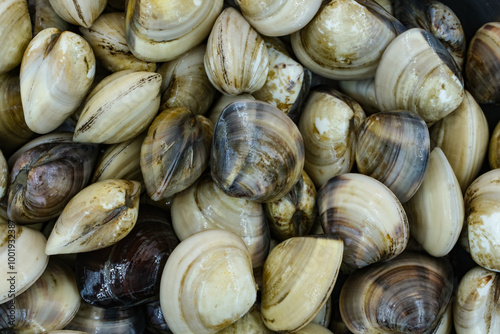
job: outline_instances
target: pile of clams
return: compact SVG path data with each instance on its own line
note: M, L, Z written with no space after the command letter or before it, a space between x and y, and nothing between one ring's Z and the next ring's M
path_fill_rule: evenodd
M500 333L500 115L500 32L500 6L488 3L477 27L453 11L452 1L422 0L72 0L4 0L0 2L0 274L0 333L170 333L179 334L248 333Z

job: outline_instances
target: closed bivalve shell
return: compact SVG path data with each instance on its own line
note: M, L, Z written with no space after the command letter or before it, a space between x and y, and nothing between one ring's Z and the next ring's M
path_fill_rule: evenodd
M70 1L62 0L49 0L52 7L57 14L66 21L70 23L88 28L93 24L94 20L98 18L106 6L107 0L74 0Z

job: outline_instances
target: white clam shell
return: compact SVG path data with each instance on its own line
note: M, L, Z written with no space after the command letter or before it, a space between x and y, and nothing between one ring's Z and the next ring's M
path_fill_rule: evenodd
M74 0L70 1L64 0L49 0L52 7L57 14L66 21L70 23L88 28L92 25L95 19L99 16L106 6L107 0Z

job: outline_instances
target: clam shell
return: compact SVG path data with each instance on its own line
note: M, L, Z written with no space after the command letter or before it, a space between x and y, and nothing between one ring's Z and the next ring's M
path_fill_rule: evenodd
M192 114L186 107L172 107L164 110L155 118L149 129L141 148L141 156L140 161L141 169L148 194L154 201L167 198L187 188L196 181L208 165L210 147L213 135L213 125L205 116Z
M260 36L236 9L228 7L218 17L213 26L207 42L207 47L204 59L205 67L210 82L222 93L228 95L238 95L245 92L252 93L262 88L266 81L269 68L269 59L266 45Z
M57 220L47 242L44 252L48 255L86 252L103 248L110 246L122 239L132 230L136 223L139 203L140 189L140 183L135 181L128 181L116 179L112 179L91 184L76 194L68 203Z
M450 302L453 289L453 275L450 266L446 262L423 254L413 253L406 253L387 263L370 266L355 272L348 278L342 289L339 302L342 318L351 332L358 333L430 333L440 320Z
M190 187L183 191L174 195L171 206L171 216L176 235L182 240L197 232L209 229L219 229L231 231L241 237L251 254L253 268L262 266L268 253L270 235L262 204L252 201L228 196L220 189L210 177L203 177Z
M0 151L0 202L2 201L4 197L7 193L8 182L9 178L9 171L8 167L7 162L1 150Z
M380 111L380 109L378 106L376 98L375 91L374 78L362 80L345 80L339 82L339 87L342 92L347 95L353 99L361 105L366 114L370 115Z
M61 0L49 0L52 7L57 14L66 21L70 23L88 28L92 26L93 22L97 19L106 6L107 0L75 0L71 1Z
M218 332L218 334L230 334L251 333L266 334L270 334L274 333L266 327L262 319L260 310L255 306L242 317L234 323L229 326Z
M316 317L312 320L310 324L313 323L321 326L322 327L326 328L329 326L331 318L332 312L332 294L328 299L327 301L320 311L320 312L317 313Z
M349 173L334 177L325 184L318 192L317 203L321 224L325 233L338 235L344 242L344 248L343 263L355 268L360 268L376 262L389 260L401 254L408 244L410 233L407 217L402 205L392 192L382 183L370 177L360 174Z
M429 131L424 121L417 114L400 111L395 112L385 112L374 114L368 117L360 127L357 134L356 159L356 164L360 173L373 177L383 183L404 203L412 197L421 185L428 166L430 151Z
M298 334L334 334L330 330L320 325L313 323L309 323L308 325L301 329L293 333Z
M0 258L4 260L0 262L0 304L7 302L22 294L26 290L42 275L48 263L48 257L44 252L46 240L42 233L29 228L18 225L11 221L6 224L0 224L0 235L3 237L0 243Z
M126 8L126 36L127 42L132 52L137 58L149 61L165 62L174 59L200 43L208 36L213 25L223 6L223 0L204 1L192 0L181 1L173 0L128 0Z
M150 333L163 334L173 334L169 329L162 312L160 302L161 301L157 300L149 303L145 305L145 311L147 323L147 329Z
M10 328L15 329L15 333L38 333L50 331L54 329L62 329L72 320L79 308L80 304L80 297L76 286L74 273L69 267L57 261L51 260L43 273L30 288L11 301L0 305L0 329ZM11 309L15 310L14 321L6 315L12 315ZM14 322L14 326L10 326L9 322Z
M411 234L423 247L429 254L436 257L440 257L449 253L457 242L463 225L464 217L464 205L463 196L457 179L449 163L441 149L435 147L430 155L429 165L421 186L415 194L404 206L409 221Z
M211 175L219 187L227 194L231 196L264 202L275 201L289 192L294 185L300 178L304 163L304 147L302 137L296 125L282 112L269 104L258 101L243 101L233 103L226 107L219 118L215 128L211 154Z
M498 122L494 129L491 137L489 142L488 153L488 159L490 168L493 169L500 168L500 122Z
M269 255L264 266L261 308L262 318L266 326L273 331L282 332L293 332L301 329L311 322L326 302L332 292L339 270L342 259L343 242L337 238L325 236L307 236L290 238L277 245Z
M60 32L57 28L47 28L34 37L27 48L21 64L20 75L21 98L26 122L30 129L38 133L44 134L50 132L58 127L75 111L86 95L93 81L95 73L95 59L92 49L83 37L69 31Z
M55 12L50 3L50 0L28 0L27 2L32 21L32 28L33 36L37 35L41 31L47 28L56 28L61 31L74 31L73 26L68 22L64 20Z
M463 81L459 69L451 56L437 39L430 32L417 28L413 28L401 34L391 42L384 52L379 64L375 77L375 88L377 103L382 111L404 110L417 112L427 123L436 122L452 112L459 106L464 98L464 90Z
M251 259L247 248L239 236L231 232L222 230L207 230L194 234L183 241L174 250L168 259L161 278L160 295L161 308L167 323L173 333L215 333L232 324L249 311L256 299L256 287L252 273Z
M108 76L95 87L87 98L75 128L73 140L79 142L84 142L113 144L122 142L133 138L148 128L157 113L160 103L160 95L161 75L156 73L141 71L124 70Z
M218 119L220 115L225 108L226 107L233 102L241 101L246 100L256 100L251 94L245 93L238 95L234 96L226 95L221 95L217 101L213 104L208 114L208 118L211 120L214 125L217 124Z

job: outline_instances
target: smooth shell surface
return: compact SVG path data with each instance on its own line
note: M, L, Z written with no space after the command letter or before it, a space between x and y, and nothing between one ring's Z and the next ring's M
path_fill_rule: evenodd
M275 332L273 332L265 326L262 319L260 310L255 306L237 321L219 332L217 334L235 334L246 333L271 334Z
M107 0L74 0L70 1L64 0L49 0L52 7L57 14L66 21L73 24L89 28L99 16L106 6Z
M3 153L1 149L0 150L0 203L4 197L7 193L7 189L9 182L9 176L8 178L9 172L7 162Z

